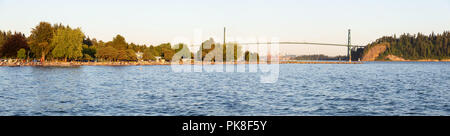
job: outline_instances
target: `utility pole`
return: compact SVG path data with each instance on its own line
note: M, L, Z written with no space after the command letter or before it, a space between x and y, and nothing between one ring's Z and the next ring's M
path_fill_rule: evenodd
M351 29L349 29L348 32L348 57L350 63L352 59L351 56Z
M224 39L223 44L225 47L226 41L226 27L224 27Z

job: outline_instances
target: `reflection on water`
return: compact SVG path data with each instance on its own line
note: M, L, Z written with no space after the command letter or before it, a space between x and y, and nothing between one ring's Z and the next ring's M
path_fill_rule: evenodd
M170 66L132 66L118 67L88 66L69 68L19 67L0 67L0 115L450 115L450 63L440 62L373 62L360 65L304 64L280 65L280 74L278 82L273 84L264 84L259 82L260 73L176 73L172 71Z

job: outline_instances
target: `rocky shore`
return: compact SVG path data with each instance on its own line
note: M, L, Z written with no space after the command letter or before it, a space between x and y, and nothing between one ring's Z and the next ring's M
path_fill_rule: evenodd
M265 62L214 62L210 63L204 62L179 63L161 62L47 62L43 63L39 62L0 62L0 66L18 67L19 66L33 66L54 67L67 67L88 66L130 66L151 65L172 65L183 64L200 65L204 65L225 64L268 64ZM361 62L325 62L327 61L322 62L306 61L302 62L304 61L297 62L299 61L295 61L291 62L279 62L278 64L361 64ZM278 63L273 62L272 64L276 64Z

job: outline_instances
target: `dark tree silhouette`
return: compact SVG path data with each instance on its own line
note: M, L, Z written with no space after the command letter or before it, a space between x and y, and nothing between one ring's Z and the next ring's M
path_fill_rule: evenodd
M1 56L9 58L14 58L17 56L17 52L22 48L28 51L29 49L26 38L24 34L15 32L14 34L7 38L6 42L5 42L0 51Z
M83 40L83 44L90 46L89 47L93 45L93 42L92 41L88 36L87 40L85 37Z

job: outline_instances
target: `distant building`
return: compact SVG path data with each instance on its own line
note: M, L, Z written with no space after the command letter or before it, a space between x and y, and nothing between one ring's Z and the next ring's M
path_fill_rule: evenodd
M155 57L157 63L158 62L165 62L163 58L162 60L162 57L158 56Z
M192 62L193 59L191 59L183 58L182 61L184 63L188 63Z
M142 60L143 56L143 53L139 51L135 53L137 54L136 55L138 60Z

